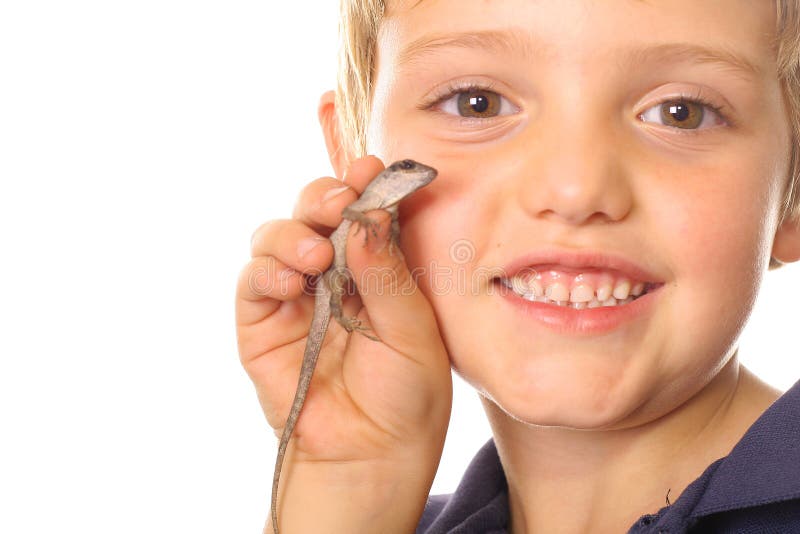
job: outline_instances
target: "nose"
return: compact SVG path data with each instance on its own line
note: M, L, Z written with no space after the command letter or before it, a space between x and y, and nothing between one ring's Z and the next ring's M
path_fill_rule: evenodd
M548 129L548 135L541 135L541 130L532 133L528 139L524 178L520 181L521 193L518 197L525 211L536 217L544 218L572 225L618 221L624 218L630 210L633 201L632 188L625 163L626 153L624 143L614 139L613 134L603 135L602 129L577 126L573 123Z

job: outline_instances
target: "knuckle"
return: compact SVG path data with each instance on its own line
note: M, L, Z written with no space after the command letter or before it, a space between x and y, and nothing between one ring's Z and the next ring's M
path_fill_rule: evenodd
M319 210L324 203L326 196L330 191L339 187L343 186L342 182L334 178L328 177L323 177L315 180L306 185L300 192L295 203L294 216L297 218Z
M307 227L301 222L294 219L276 219L264 223L253 235L251 242L251 256L254 257L274 254L280 257L291 257L291 254L287 255L281 253L292 248L293 243L307 233Z
M414 286L414 281L409 270L406 266L405 261L398 253L389 257L389 267L394 274L393 279L393 285L392 290L399 294L403 294Z
M295 218L302 219L304 214L309 211L310 208L314 203L312 199L316 197L315 190L316 181L308 184L300 190L294 205L292 215Z
M273 235L276 227L285 222L283 219L275 219L264 222L252 233L250 242L251 246L251 249L255 249L256 246L268 240L270 235Z
M413 280L402 258L398 256L390 256L385 263L378 265L372 265L367 267L360 273L358 286L361 293L366 294L373 293L380 296L387 295L391 296L404 295L413 285Z
M288 300L296 297L301 290L302 282L300 273L291 268L284 265L272 256L256 257L249 262L240 275L240 291L254 298L260 299L268 297L280 300Z
M277 265L273 257L268 257L261 261L254 261L251 265L248 271L247 282L247 286L249 293L255 296L262 297L270 296L274 287L275 276L277 269Z
M294 213L295 218L305 222L314 228L331 227L338 225L341 220L341 212L343 208L353 202L358 195L354 189L333 178L328 178L325 183L319 183L315 189L309 192L307 197L299 202L296 207Z
M276 269L274 258L268 257L259 257L250 260L240 272L238 288L240 296L261 298L269 296L272 285L273 275Z

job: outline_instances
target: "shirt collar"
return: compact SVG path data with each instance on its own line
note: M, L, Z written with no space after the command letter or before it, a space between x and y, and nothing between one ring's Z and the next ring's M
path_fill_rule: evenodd
M691 513L691 517L700 517L718 512L792 499L800 497L800 380L761 415L727 456L715 463L716 468L710 475L705 490Z
M509 515L507 484L494 442L490 440L481 448L468 467L454 494L447 499L441 500L435 497L429 501L422 519L421 528L416 531L431 534L478 532L490 534L505 533ZM425 517L429 514L434 517Z

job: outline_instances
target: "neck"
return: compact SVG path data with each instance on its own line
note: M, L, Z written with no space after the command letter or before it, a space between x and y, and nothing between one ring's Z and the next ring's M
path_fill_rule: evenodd
M642 514L653 513L679 497L680 493L714 461L728 454L749 427L780 394L740 367L735 354L713 380L697 394L670 412L644 424L615 430L586 430L528 425L511 418L490 401L483 400L492 427L499 455L508 481L512 532L518 534L529 532L625 532Z

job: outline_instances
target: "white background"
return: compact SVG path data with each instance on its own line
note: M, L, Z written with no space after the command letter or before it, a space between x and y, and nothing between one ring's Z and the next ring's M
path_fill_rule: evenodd
M0 531L10 533L259 532L266 516L276 441L262 416L252 387L237 359L233 319L234 281L249 256L250 233L265 220L287 216L303 183L331 172L316 119L317 97L335 81L336 1L288 2L165 0L55 2L27 0L0 4L0 478ZM771 384L786 390L800 375L796 322L790 318L800 291L800 268L792 266L768 275L763 292L741 344L742 360ZM458 382L453 418L434 493L452 491L472 455L490 435L474 393Z

